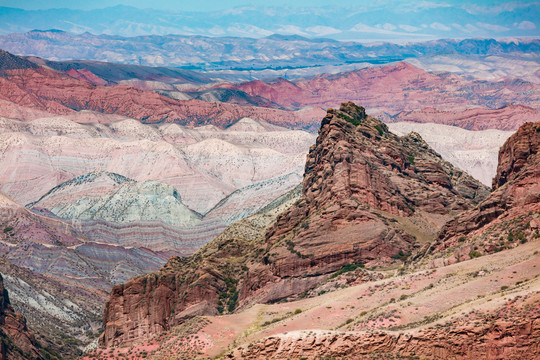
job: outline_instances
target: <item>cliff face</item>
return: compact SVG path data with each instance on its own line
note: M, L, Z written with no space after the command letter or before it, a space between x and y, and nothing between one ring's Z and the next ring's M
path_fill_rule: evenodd
M28 329L26 323L26 319L20 314L15 312L10 302L7 290L5 289L2 276L0 274L0 360L17 360L44 359L40 351L41 348L34 336Z
M434 248L439 251L450 249L454 251L454 255L450 258L450 262L465 259L487 253L513 247L517 245L539 237L540 219L540 140L540 123L526 123L513 135L508 139L499 152L499 163L496 176L493 181L493 193L473 209L462 214L445 225Z
M519 173L524 167L529 166L537 167L538 153L540 149L540 123L527 123L520 127L515 135L509 138L500 150L499 155L499 161L496 176L493 181L493 188L494 190L517 177Z
M256 302L267 303L284 299L290 300L319 285L344 266L383 265L403 260L425 241L433 239L441 223L457 212L469 209L487 196L488 190L480 183L442 159L416 133L400 138L389 132L383 123L366 115L364 109L348 102L338 110L330 110L323 120L316 144L311 148L306 164L301 198L292 205L292 194L287 201L283 199L256 216L235 224L196 254L186 259L173 258L159 273L135 279L114 289L104 311L105 332L102 339L102 346L113 346L138 341L176 325L195 315L232 312Z

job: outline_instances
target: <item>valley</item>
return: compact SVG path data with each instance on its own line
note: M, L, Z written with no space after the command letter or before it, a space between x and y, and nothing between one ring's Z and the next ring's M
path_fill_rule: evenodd
M287 14L275 17L284 7L241 7L218 12L161 11L121 5L103 9L19 9L0 7L0 184L0 360L181 359L534 359L540 356L540 234L540 46L531 4L463 8L435 3L366 9L287 5ZM400 10L400 23L371 23ZM405 24L415 15L427 24ZM516 13L521 22L507 22ZM89 13L98 21L87 22Z

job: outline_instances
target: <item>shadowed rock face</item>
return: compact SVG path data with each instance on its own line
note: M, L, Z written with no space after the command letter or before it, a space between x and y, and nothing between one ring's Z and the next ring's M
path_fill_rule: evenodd
M285 299L290 300L315 287L345 265L355 263L383 265L412 252L424 239L433 238L439 222L457 212L469 209L487 196L489 190L480 183L442 159L416 133L400 138L389 132L383 123L366 115L362 107L347 102L338 110L329 110L321 125L317 142L310 150L306 164L301 198L292 195L276 202L255 216L234 224L220 236L191 257L183 259L174 258L158 273L138 278L114 288L104 314L105 331L101 342L104 347L132 343L175 326L196 315L215 314L234 311L254 303L267 303Z
M41 347L33 335L28 329L26 323L26 319L20 314L15 312L11 305L7 291L4 286L3 278L0 274L0 360L16 360L45 359L40 352Z
M540 223L540 123L525 123L517 132L508 139L499 152L499 163L496 176L493 181L493 193L473 209L462 214L445 225L437 242L434 247L437 251L442 251L460 244L450 261L469 259L472 245L479 246L479 253L498 251L517 245L520 241L524 242L532 236L538 237Z

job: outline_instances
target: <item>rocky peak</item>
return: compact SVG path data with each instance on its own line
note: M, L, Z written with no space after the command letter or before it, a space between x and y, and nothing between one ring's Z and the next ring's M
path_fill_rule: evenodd
M102 345L111 346L132 343L177 325L194 316L232 312L255 303L267 303L282 300L292 300L322 284L334 273L347 266L399 264L424 241L433 240L438 229L436 224L453 213L471 208L488 194L488 188L442 159L417 134L401 137L391 134L383 123L365 114L365 109L352 103L344 103L339 110L330 109L322 121L318 137L307 158L301 197L288 197L262 213L232 225L223 234L192 256L183 260L173 259L158 273L136 279L114 289L105 310L105 328Z

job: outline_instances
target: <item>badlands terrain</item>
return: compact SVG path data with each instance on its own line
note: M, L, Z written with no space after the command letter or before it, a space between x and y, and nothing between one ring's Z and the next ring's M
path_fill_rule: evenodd
M330 110L323 120L317 141L308 156L301 197L294 192L260 213L236 223L194 255L186 259L173 258L159 272L135 279L114 289L105 311L105 331L99 342L104 347L89 354L87 358L166 358L179 355L188 358L295 358L399 356L405 357L468 358L480 356L497 359L535 359L540 352L538 340L540 301L537 267L540 263L538 248L540 220L539 196L540 134L539 124L526 124L502 146L492 193L476 181L444 161L415 133L400 138L389 132L384 124L366 115L363 108L347 102L338 110ZM396 193L398 183L402 192Z
M277 35L259 39L172 36L135 38L47 31L0 35L0 63L0 267L5 287L1 319L2 357L26 359L78 358L86 347L86 358L208 358L308 358L356 356L378 353L382 356L466 358L486 353L492 358L525 358L538 352L538 226L538 125L532 123L539 120L538 41L444 40L398 46L386 43L365 46L358 43ZM265 67L284 45L288 52L313 55L272 61L274 69ZM229 58L224 47L246 58ZM139 59L128 57L136 45ZM253 60L253 47L262 49Z

